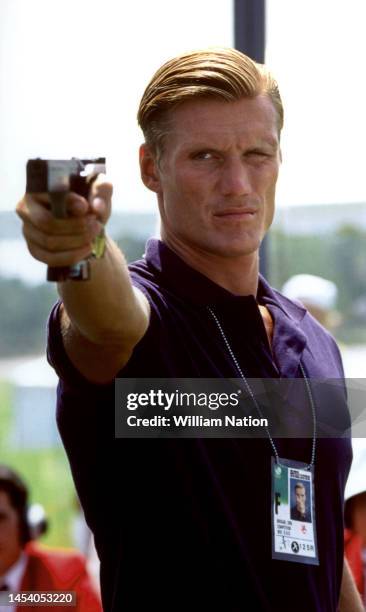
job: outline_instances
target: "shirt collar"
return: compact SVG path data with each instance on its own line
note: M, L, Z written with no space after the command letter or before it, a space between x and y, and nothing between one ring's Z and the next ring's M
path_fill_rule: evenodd
M1 582L8 586L9 591L16 592L20 590L20 587L26 566L27 560L27 556L23 551L18 559L11 567L1 578Z
M260 274L259 279L257 296L238 296L218 285L186 263L164 243L157 239L149 239L146 246L145 258L148 266L153 268L161 277L162 283L165 287L170 288L176 293L184 297L189 301L198 305L206 306L231 301L252 302L257 299L258 303L265 305L272 305L277 307L297 325L305 315L306 311L303 307L289 300L272 288Z

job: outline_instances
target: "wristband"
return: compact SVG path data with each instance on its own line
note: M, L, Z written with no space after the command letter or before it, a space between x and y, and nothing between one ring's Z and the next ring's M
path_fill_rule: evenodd
M94 258L99 259L103 257L105 251L106 243L106 238L104 228L103 228L93 241L92 246L92 250L91 257Z

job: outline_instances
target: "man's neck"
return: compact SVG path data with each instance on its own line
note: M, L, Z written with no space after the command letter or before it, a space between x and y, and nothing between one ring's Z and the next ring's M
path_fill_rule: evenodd
M236 257L225 257L197 249L168 239L162 235L163 242L191 267L207 277L215 283L230 292L236 295L252 295L256 296L257 292L258 284L259 262L258 253L253 253Z

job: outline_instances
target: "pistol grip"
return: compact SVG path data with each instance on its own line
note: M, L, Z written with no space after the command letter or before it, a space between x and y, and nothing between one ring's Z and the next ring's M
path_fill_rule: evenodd
M49 193L51 208L52 215L57 218L63 218L67 217L67 211L66 200L67 192L63 191L54 191Z
M48 266L47 271L47 280L53 282L63 282L69 279L80 280L88 280L90 277L90 265L88 261L84 260L72 266L52 267ZM68 192L64 191L53 191L49 192L52 215L56 218L67 218L67 213L66 198Z

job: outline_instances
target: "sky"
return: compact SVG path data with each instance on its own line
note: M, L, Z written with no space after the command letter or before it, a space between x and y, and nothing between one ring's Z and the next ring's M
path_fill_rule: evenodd
M144 88L154 72L164 61L183 51L214 45L233 46L233 0L185 0L179 3L166 0L136 0L132 2L113 0L0 0L0 173L1 185L0 210L12 209L24 190L26 160L31 157L107 156L108 172L115 186L114 208L119 211L155 211L154 195L141 185L138 167L138 146L143 140L136 121L137 107ZM266 60L279 82L285 108L285 126L282 138L283 161L278 189L277 202L279 206L308 203L365 201L366 86L364 77L366 0L267 0L267 39Z

